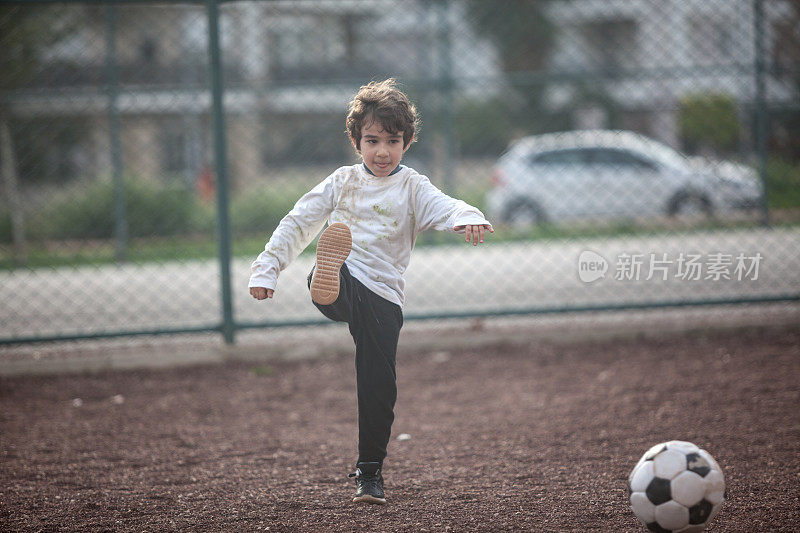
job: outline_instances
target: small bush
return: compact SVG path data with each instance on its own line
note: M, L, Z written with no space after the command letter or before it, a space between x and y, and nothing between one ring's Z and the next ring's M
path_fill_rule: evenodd
M166 237L193 234L209 234L215 232L217 225L216 205L199 202L194 191L181 184L167 184L145 179L128 177L125 181L125 213L129 237ZM103 180L54 195L42 209L26 212L26 236L32 240L109 239L114 237L115 218L114 189L111 180ZM245 234L269 235L288 211L306 190L292 185L281 187L275 191L250 191L232 197L230 206L231 230L234 236ZM0 211L0 242L11 242L10 219L6 211Z
M511 111L506 102L496 99L485 101L464 101L458 105L455 115L455 136L460 154L473 155L486 155L497 156L505 150L511 137L513 130L510 119Z
M692 154L709 149L719 153L732 153L738 149L740 133L740 123L737 112L736 101L732 96L722 93L706 93L686 96L681 100L678 115L678 122L680 134L685 149Z
M784 159L771 159L767 165L767 196L769 207L774 208L796 208L800 207L800 164L794 164Z
M251 192L237 196L231 203L230 213L232 230L235 234L249 234L256 233L269 235L277 226L280 221L293 207L295 203L305 191L295 191L293 187L288 189L279 189L275 192Z
M42 212L31 217L30 235L34 238L51 239L97 239L110 238L114 235L115 219L114 188L111 180L102 180L93 183L77 192L66 193L53 199ZM168 185L143 179L128 177L124 181L125 213L129 237L169 236L188 232L192 230L193 217L197 207L197 202L193 191L182 185Z

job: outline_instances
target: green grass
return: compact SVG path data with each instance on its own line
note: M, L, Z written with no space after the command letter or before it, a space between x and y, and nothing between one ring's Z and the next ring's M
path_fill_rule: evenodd
M606 238L666 234L677 231L684 232L706 231L716 229L741 229L761 226L757 218L730 222L710 221L690 226L643 225L628 221L605 225L580 225L569 227L547 225L515 230L507 227L497 227L495 232L486 238L487 243L564 240L588 238ZM19 267L32 268L112 264L116 262L113 240L69 241L46 245L33 242L29 247L27 260L24 265L15 265L11 247L7 245L0 245L0 269L9 270ZM218 245L215 238L209 234L191 237L134 238L128 249L126 260L135 264L172 261L211 260L218 256ZM271 231L269 230L262 235L247 235L236 238L232 243L232 255L238 258L253 259L262 251ZM457 245L463 243L463 235L432 231L427 231L420 235L417 242L417 247L448 245ZM800 221L794 216L774 225L796 227L800 225ZM315 251L315 241L303 253L312 255Z
M721 229L742 229L759 227L763 224L757 216L748 219L727 221L702 221L689 225L682 225L666 220L661 223L638 223L632 220L603 224L580 224L572 226L560 226L548 224L521 229L498 226L493 234L488 234L486 242L548 241L593 238L610 238L634 236L661 235L677 232L690 233ZM464 236L432 231L422 233L417 242L417 246L432 246L458 243L464 240ZM793 227L800 226L797 216L783 217L781 222L773 223L774 227Z
M30 244L25 265L15 265L11 248L0 244L0 269L8 270L20 266L31 268L110 264L117 262L113 240L100 242L66 242L55 245ZM213 259L218 256L218 243L212 236L184 238L180 237L145 239L141 238L132 241L127 250L126 261L134 263L199 260ZM264 247L267 238L250 236L234 240L232 244L232 255L242 257L255 257Z
M112 264L116 262L114 242L109 233L114 221L110 219L112 190L108 181L101 181L86 188L78 185L55 194L44 210L30 212L25 221L28 235L27 258L22 265L15 264L8 213L0 210L0 269ZM130 209L138 213L154 212L154 216L141 216L130 219L132 237L127 250L125 261L139 263L214 259L218 253L218 245L214 236L216 221L214 206L200 203L188 191L149 180L141 180L129 183ZM253 259L261 252L272 231L297 199L312 186L298 178L273 182L269 189L262 185L241 191L232 198L231 210L232 256ZM748 220L712 221L681 227L669 221L640 223L625 221L605 225L541 226L517 230L499 226L486 242L537 241L661 234L676 231L700 231L721 228L744 228L758 226L760 222L757 214ZM800 221L800 165L772 158L769 163L768 201L775 226L797 226ZM483 209L488 185L486 179L462 183L452 192L454 196ZM429 231L419 236L417 246L458 244L464 237ZM305 253L314 253L313 243Z

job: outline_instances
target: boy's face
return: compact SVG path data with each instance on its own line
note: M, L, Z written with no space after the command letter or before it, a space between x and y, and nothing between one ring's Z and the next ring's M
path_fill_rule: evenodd
M387 177L399 164L403 155L411 143L404 147L403 142L403 131L394 134L388 133L378 121L374 120L362 127L360 146L356 147L364 162L376 177Z

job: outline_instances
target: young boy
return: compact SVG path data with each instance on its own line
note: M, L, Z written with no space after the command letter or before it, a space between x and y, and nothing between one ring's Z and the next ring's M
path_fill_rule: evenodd
M316 264L309 277L309 288L313 304L329 319L348 323L354 341L358 400L358 459L356 465L356 494L353 502L386 504L381 471L393 422L396 397L395 360L399 333L403 323L404 275L417 235L427 229L465 233L465 240L475 245L484 242L485 231L493 232L493 228L478 209L445 195L424 176L399 163L414 139L419 121L416 109L391 79L362 86L350 104L345 126L353 145L363 162L357 165L341 167L302 197L280 223L262 252L251 266L250 295L259 300L273 297L278 275L311 242L327 221L329 225L319 237Z

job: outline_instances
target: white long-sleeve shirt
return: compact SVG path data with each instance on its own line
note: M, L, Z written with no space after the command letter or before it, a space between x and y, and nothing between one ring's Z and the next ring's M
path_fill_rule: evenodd
M387 177L377 177L368 173L362 164L340 168L298 200L293 209L283 218L271 237L264 250L252 264L249 287L276 288L278 275L305 249L323 227L326 221L345 223L352 233L352 250L346 261L350 273L368 288L381 297L402 306L404 299L404 275L417 235L427 229L454 232L456 226L490 224L477 208L446 195L431 183L428 178L403 165L398 172Z

